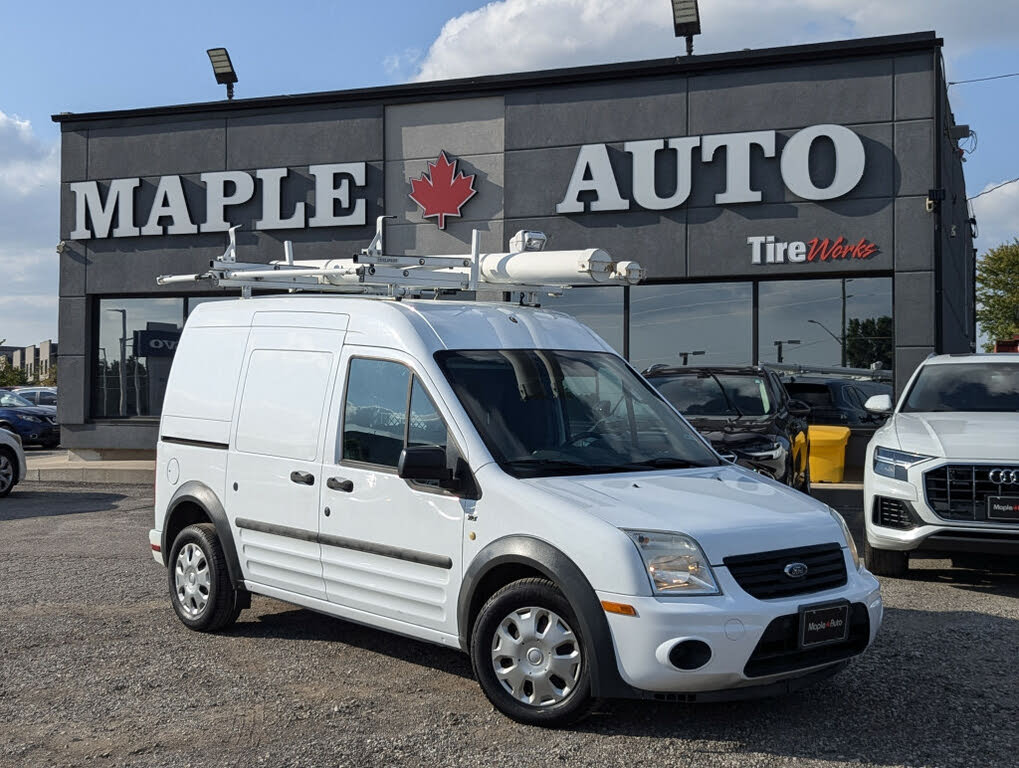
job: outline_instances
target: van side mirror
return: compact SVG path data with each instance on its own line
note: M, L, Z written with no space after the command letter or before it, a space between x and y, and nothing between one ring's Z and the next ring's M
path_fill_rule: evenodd
M811 413L811 406L801 400L795 399L790 399L787 405L787 408L790 414L799 418L808 418Z
M864 405L865 409L871 413L884 414L890 413L894 407L890 396L886 394L881 394L872 396L865 401Z
M408 446L402 450L397 468L399 477L412 481L432 481L447 482L452 479L452 471L448 468L446 450L439 446L427 445L425 446Z

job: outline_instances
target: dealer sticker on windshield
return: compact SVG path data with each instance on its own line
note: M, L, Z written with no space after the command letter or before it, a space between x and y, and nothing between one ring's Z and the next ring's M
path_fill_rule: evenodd
M843 641L848 637L849 625L849 604L845 602L834 604L830 603L822 605L803 607L800 611L800 646L804 648Z
M1000 520L1015 521L1019 522L1019 497L988 496L987 501L987 518L990 520Z

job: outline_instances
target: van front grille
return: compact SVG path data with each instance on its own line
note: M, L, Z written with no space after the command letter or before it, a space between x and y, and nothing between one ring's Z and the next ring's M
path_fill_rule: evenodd
M825 544L745 555L726 557L722 561L742 589L758 599L774 599L828 590L844 585L848 581L845 561L841 546L836 543ZM787 574L787 565L800 564L806 566L806 573L798 578Z

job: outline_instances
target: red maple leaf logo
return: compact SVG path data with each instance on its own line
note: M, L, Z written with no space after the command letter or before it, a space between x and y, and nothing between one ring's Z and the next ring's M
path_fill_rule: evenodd
M456 160L449 162L444 151L441 151L437 161L428 163L428 170L416 179L411 179L412 191L409 196L422 209L424 218L437 217L437 224L440 229L444 229L446 216L459 216L463 205L476 194L474 183L475 175L456 174Z

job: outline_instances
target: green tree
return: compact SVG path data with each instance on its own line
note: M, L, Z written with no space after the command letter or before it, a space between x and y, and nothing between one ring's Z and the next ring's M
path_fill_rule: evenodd
M1005 243L987 251L977 263L976 272L976 295L977 303L976 318L981 330L990 340L984 346L984 351L992 351L995 340L1010 339L1019 332L1019 239L1015 239L1010 243Z
M21 369L8 364L0 368L0 387L12 387L26 385L28 382L26 373Z
M846 354L848 366L854 368L869 368L874 362L880 362L883 368L888 369L892 368L893 350L893 330L892 319L889 315L871 318L850 318L847 323L846 338Z

